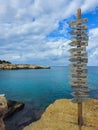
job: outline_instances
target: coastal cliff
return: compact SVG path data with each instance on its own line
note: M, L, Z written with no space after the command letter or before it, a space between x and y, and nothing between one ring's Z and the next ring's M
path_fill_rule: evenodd
M71 100L67 99L60 99L62 100L57 100L52 104L48 107L42 116L41 119L35 122L34 122L23 129L24 130L79 130L79 128L77 124L77 104L72 103ZM98 130L98 100L94 99L90 99L85 103L83 103L83 115L84 125L82 126L82 130Z
M0 64L0 70L8 70L21 69L50 69L50 66L43 66L30 64L11 64L11 62L6 61L2 61L0 60L1 61Z

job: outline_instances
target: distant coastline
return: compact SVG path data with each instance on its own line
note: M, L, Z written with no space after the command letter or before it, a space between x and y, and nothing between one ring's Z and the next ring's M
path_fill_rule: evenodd
M9 70L22 69L50 69L50 66L43 66L30 64L12 64L11 62L3 60L0 60L0 70Z

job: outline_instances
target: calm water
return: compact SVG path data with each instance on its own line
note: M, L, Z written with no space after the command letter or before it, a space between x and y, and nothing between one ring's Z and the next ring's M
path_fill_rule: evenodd
M68 78L69 72L69 68L67 67L52 67L51 69L47 69L29 70L11 70L3 71L5 70L0 71L0 93L5 93L7 98L9 99L21 101L28 102L32 102L34 103L36 107L44 108L45 107L54 101L54 100L62 98L72 98L72 96L70 94L72 90L68 82L69 82L69 76ZM88 67L89 71L89 77L88 75L89 81L89 85L91 89L90 97L97 98L98 100L98 67Z

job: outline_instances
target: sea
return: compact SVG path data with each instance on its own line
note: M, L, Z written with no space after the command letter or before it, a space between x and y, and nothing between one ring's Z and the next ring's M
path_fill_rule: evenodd
M13 130L21 130L24 126L28 124L34 120L36 120L41 117L41 115L49 105L58 99L66 98L68 99L73 98L71 94L73 90L72 91L71 86L69 83L70 79L69 75L70 77L69 67L65 66L62 67L62 66L57 67L53 66L55 67L51 67L51 69L35 69L11 70L0 70L0 94L5 94L6 98L9 100L21 101L25 103L26 104L24 110L21 112L17 114L12 117L8 121L4 121L6 122L6 130L12 129ZM89 97L92 98L98 99L98 66L89 66L88 69L88 87L91 89ZM18 124L19 120L23 123ZM25 119L24 123L23 120L23 119ZM35 116L34 118L33 120L33 116ZM11 128L9 128L10 126L11 124ZM27 123L26 121L27 119Z

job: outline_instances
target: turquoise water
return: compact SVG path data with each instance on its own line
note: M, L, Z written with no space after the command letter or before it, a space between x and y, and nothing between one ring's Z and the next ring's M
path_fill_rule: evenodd
M21 101L28 102L32 102L37 106L44 107L48 105L57 99L64 98L72 98L72 96L70 94L72 90L68 82L70 80L68 76L69 74L69 68L67 67L52 67L51 69L47 69L29 70L11 70L3 71L5 70L0 71L0 93L5 93L7 98L9 99ZM89 73L88 80L89 78L89 85L91 89L90 96L90 97L97 98L98 100L98 67L88 67Z

